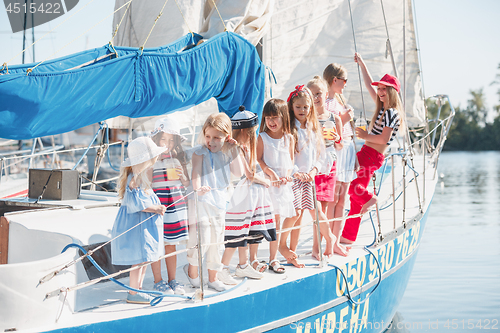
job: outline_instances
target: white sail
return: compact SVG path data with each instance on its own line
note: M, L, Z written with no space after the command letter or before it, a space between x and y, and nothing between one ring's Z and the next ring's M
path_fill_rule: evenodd
M321 76L326 65L333 62L341 64L348 70L348 84L343 91L349 103L355 108L357 117L363 108L357 66L353 59L355 49L362 55L374 79L378 80L386 73L394 74L390 55L386 57L386 45L387 37L382 9L380 0L351 0L352 18L356 40L356 48L355 47L348 0L323 1L297 1L292 3L286 0L276 0L270 30L264 41L264 62L272 68L278 82L273 88L275 97L286 98L297 84L304 84L315 75ZM403 87L406 87L406 109L409 126L424 125L425 114L421 90L421 83L415 35L411 13L411 1L406 1L406 85L403 81L404 65L403 40L403 1L383 1L387 23L398 75ZM375 107L363 84L364 100L367 117L371 115Z
M153 47L167 44L192 30L208 38L227 29L240 34L256 45L262 37L263 62L272 69L278 83L269 82L273 97L285 99L296 85L305 83L315 75L321 75L327 64L334 62L344 65L348 72L349 80L344 92L349 104L355 108L357 117L365 111L369 118L375 107L364 86L360 85L357 66L353 60L355 50L361 53L374 79L378 80L386 73L397 74L402 84L401 96L404 102L409 127L424 125L425 111L411 3L411 0L398 1L378 0L302 0L293 2L288 0L215 0L218 12L211 1L177 0L177 2L168 2L145 47ZM118 45L137 47L143 45L163 4L163 0L133 1L125 16L114 42ZM387 50L388 36L390 41L397 73L394 73L391 56ZM114 27L122 19L125 8L115 14ZM116 7L123 5L127 0L116 0ZM222 17L224 25L219 16L219 12ZM403 40L407 43L404 49Z

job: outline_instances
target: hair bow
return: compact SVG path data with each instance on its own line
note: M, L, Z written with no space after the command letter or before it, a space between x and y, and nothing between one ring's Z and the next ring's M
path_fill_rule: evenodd
M292 98L293 98L298 95L299 92L305 90L304 87L306 85L297 85L295 88L295 90L291 92L287 100L288 103Z

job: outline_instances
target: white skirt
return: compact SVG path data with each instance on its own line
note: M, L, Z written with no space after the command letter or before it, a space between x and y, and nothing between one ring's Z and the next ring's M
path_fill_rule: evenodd
M293 204L294 196L291 183L288 183L279 187L269 186L269 193L270 193L275 215L280 215L280 219L282 219L296 216L296 212Z
M355 170L356 153L355 146L353 141L349 139L343 139L343 149L337 152L337 182L349 183L354 180L356 175Z

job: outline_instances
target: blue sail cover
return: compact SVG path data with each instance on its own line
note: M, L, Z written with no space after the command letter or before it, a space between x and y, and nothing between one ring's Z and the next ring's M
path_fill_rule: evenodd
M265 82L265 67L261 61L254 46L240 36L230 32L224 32L192 48L202 37L189 34L167 46L140 51L136 48L115 47L119 57L107 57L95 62L100 57L114 52L110 45L45 62L26 75L26 70L36 64L9 67L9 74L0 75L0 137L10 139L26 139L68 132L107 119L122 115L133 118L160 115L189 108L213 97L217 99L220 111L232 116L243 105L260 116L264 102ZM70 69L88 62L91 63L78 69Z

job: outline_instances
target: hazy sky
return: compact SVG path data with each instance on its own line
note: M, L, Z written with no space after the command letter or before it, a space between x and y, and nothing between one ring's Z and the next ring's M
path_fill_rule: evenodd
M499 72L500 56L500 0L415 0L418 33L420 45L425 94L429 96L436 94L449 94L452 104L465 107L470 96L469 91L483 88L487 99L487 105L489 109L496 104L500 104L499 97L496 93L500 86L489 86ZM114 0L96 0L50 34L37 44L35 57L37 61L43 60L82 34L83 36L58 53L54 58L107 44L111 36L112 15L105 19L114 10ZM0 4L0 65L9 60L22 50L22 32L12 33L2 0ZM79 4L70 12L55 20L35 28L36 40L86 5L91 0L80 0ZM8 63L12 65L21 63L22 58L20 56ZM26 62L32 62L32 51L26 54ZM84 32L104 19L102 23L88 33ZM31 40L31 29L27 33L30 42Z

